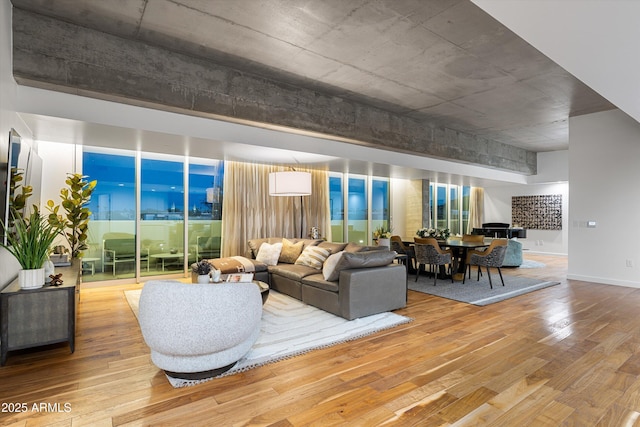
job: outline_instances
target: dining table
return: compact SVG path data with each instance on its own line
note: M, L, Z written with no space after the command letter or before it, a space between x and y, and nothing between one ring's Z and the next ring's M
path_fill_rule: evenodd
M437 241L442 248L450 248L454 255L453 259L454 265L452 266L453 278L454 280L459 281L463 280L466 269L466 264L467 252L471 249L486 248L491 244L484 241L483 242L471 241L466 241L459 239L445 239L447 240Z
M466 261L467 253L470 249L487 248L490 244L485 241L481 242L473 241L464 241L459 238L451 238L444 240L436 240L441 248L451 248L453 255L453 264L452 269L453 275L453 279L457 281L462 281L466 272ZM415 243L411 241L402 241L407 246L413 246ZM443 271L440 275L444 276Z

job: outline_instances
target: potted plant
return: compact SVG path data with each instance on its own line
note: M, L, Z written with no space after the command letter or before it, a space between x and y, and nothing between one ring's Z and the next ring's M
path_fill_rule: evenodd
M198 283L209 283L210 279L210 274L212 266L209 262L205 260L201 260L193 264L192 270L197 274L198 278L197 277Z
M67 175L66 184L69 186L60 190L61 205L55 205L53 200L47 201L47 209L50 211L48 219L51 224L60 226L63 230L63 234L69 246L72 259L80 258L83 254L82 251L88 248L86 241L88 237L88 225L91 212L86 206L90 201L91 195L97 184L97 180L89 181L85 181L86 176L76 173ZM64 217L60 212L60 206L65 212Z
M420 228L422 229L417 230L416 235L423 238L428 237L432 237L438 240L445 240L449 238L450 234L450 230L448 229Z
M375 229L374 233L374 239L376 239L378 243L378 246L383 246L390 247L390 244L391 230L384 227L384 226L380 226Z
M11 216L13 223L11 230L6 229L4 222L2 225L6 232L7 238L7 245L1 244L16 258L22 268L19 272L19 282L22 289L34 289L42 287L45 283L44 270L44 263L48 259L50 247L54 240L61 232L61 227L56 224L51 224L46 217L41 216L36 206L33 206L32 212L28 218L23 218L15 209L11 209Z

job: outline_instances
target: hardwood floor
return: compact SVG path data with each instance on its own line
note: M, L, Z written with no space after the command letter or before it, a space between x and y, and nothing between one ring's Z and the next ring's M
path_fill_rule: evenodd
M560 285L480 308L411 291L407 308L397 312L414 318L413 322L354 341L188 388L174 389L151 361L135 319L122 292L140 285L82 289L75 354L70 354L67 346L57 346L38 351L12 352L5 367L0 368L0 425L96 426L127 425L187 425L191 426L264 425L287 426L310 425L371 425L609 426L640 425L640 290L566 280L566 258L526 254L526 258L547 263L544 269L505 269L505 278L514 275L560 280ZM16 404L26 406L26 412L17 412Z

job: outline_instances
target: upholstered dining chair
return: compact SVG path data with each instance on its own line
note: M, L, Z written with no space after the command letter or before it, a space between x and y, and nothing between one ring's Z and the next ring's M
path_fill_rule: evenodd
M435 238L414 238L415 243L414 248L417 266L416 277L416 282L425 264L430 266L430 272L434 267L434 287L437 282L438 271L437 270L439 266L449 265L451 269L453 255L450 249L442 250ZM453 284L453 277L451 274L451 280Z
M504 282L501 269L506 253L508 241L507 239L493 239L489 247L485 251L472 250L467 253L466 266L468 270L469 278L471 277L471 267L474 265L478 266L478 276L477 280L479 280L482 266L486 267L487 272L491 289L493 288L490 272L490 268L494 266L498 270L502 284L504 287ZM465 283L466 271L463 280L463 284Z
M399 236L391 236L390 240L391 246L391 250L399 254L403 254L407 255L407 269L415 269L415 255L414 248L410 246L405 245L401 237Z

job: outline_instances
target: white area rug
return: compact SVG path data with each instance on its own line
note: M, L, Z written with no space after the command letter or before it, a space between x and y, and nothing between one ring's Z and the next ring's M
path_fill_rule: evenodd
M410 322L410 318L389 312L382 313L349 321L272 290L263 310L260 336L248 354L232 368L220 376L226 376L245 371L262 365L293 357L314 350L353 340L402 324ZM125 295L136 317L140 290L125 291ZM182 387L197 384L208 380L189 381L167 377L174 387Z

